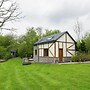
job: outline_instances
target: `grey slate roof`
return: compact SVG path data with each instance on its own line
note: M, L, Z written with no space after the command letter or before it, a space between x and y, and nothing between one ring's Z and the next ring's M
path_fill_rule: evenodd
M66 31L64 32L63 32L49 36L43 38L37 41L34 45L37 45L45 43L54 42L62 36L62 35L66 33L70 34ZM71 36L70 37L73 39Z

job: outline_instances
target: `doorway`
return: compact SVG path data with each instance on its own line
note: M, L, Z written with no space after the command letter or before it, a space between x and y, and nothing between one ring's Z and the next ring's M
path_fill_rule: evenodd
M59 51L59 56L58 54L59 58L59 62L62 62L63 56L63 49L60 48Z

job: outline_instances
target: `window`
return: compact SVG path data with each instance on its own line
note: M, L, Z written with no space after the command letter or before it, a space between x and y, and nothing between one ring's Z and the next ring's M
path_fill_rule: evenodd
M37 50L35 50L35 55L37 55Z
M48 56L48 49L44 49L44 56Z

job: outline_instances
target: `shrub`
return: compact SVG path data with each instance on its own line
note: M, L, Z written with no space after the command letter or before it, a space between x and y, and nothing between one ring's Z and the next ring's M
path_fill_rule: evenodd
M78 62L79 61L83 62L86 61L90 61L90 54L86 53L78 53L77 55L73 55L71 58L73 62Z
M11 58L11 56L10 52L6 52L5 57L4 55L4 60L7 60Z
M2 46L0 46L0 59L3 59L6 53L6 48L5 48Z
M73 62L75 62L80 61L78 55L73 55L71 58Z

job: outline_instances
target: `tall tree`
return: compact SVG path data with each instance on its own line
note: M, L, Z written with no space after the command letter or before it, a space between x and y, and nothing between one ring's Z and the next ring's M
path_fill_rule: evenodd
M40 40L41 38L43 33L42 32L42 27L37 27L36 30L39 37Z
M25 38L26 43L28 48L28 50L31 50L27 53L32 54L33 54L33 47L34 43L38 40L38 36L36 32L36 29L32 27L33 28L28 28L27 31Z
M79 50L81 52L86 52L86 45L84 40L82 39L80 43Z
M33 27L29 28L28 27L26 34L20 38L19 39L19 44L20 44L18 48L19 55L22 57L28 56L29 58L31 54L32 56L33 54L33 46L34 44L38 39L39 38L36 32L37 32L35 28Z
M18 9L18 7L16 3L17 2L11 2L11 0L0 0L0 30L4 30L2 29L8 30L12 30L12 28L8 28L4 27L7 22L15 21L21 17L19 17L21 13L21 11L19 14Z
M82 31L82 27L80 22L79 19L77 19L75 24L74 27L74 32L76 33L78 41L79 40L80 40L81 33Z
M84 38L84 39L86 46L87 51L90 55L90 33L86 33L85 37Z

